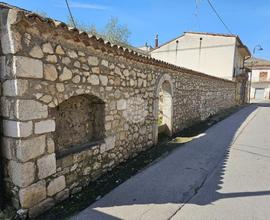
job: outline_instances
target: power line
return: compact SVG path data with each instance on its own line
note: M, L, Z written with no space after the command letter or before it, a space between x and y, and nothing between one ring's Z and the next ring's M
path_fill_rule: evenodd
M68 0L65 0L67 6L70 16L71 19L74 27L76 28L76 24L74 19L69 5Z
M195 0L195 14L194 12L196 23L197 21L198 29L200 29L199 14L199 1L201 0Z
M230 34L232 34L231 30L229 28L225 23L217 11L213 5L210 1L211 0L207 0L208 3L216 15L222 23L226 29Z

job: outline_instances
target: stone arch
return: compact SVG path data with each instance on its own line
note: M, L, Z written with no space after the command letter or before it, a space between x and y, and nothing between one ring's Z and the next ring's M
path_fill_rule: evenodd
M158 140L158 132L159 125L158 127L159 111L159 106L160 92L163 91L164 97L163 95L164 109L164 113L165 117L163 118L164 122L167 126L168 130L168 136L172 136L172 130L173 126L172 122L173 116L173 96L174 92L173 87L173 83L170 75L166 74L163 74L158 80L158 82L155 90L154 99L154 107L153 111L154 115L154 120L155 122L153 126L153 139L155 144L157 144Z

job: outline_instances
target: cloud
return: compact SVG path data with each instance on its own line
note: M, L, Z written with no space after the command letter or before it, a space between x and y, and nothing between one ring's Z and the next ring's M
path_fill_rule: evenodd
M89 9L100 10L105 10L110 9L107 6L96 4L82 3L73 1L72 0L69 4L71 8Z

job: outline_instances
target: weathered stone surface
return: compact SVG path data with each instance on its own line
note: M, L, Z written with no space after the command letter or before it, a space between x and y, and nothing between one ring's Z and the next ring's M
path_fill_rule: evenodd
M109 65L108 61L106 60L102 60L101 62L101 66L102 65L106 67L110 66Z
M108 77L103 75L99 75L99 80L100 78L101 83L103 86L107 86L108 82Z
M45 95L40 98L39 99L39 100L44 102L47 103L51 102L53 98L51 95Z
M47 106L42 104L39 102L32 100L17 100L15 104L16 108L15 112L14 112L17 119L25 121L28 120L46 118L48 115L48 108Z
M57 56L53 55L49 55L46 57L46 61L49 62L53 63L57 63Z
M99 85L99 77L96 75L90 75L89 79L88 77L88 82L89 82L93 85Z
M94 74L100 74L100 68L98 67L94 67L91 69Z
M117 101L117 110L125 110L127 106L127 101L125 99L121 99Z
M100 153L103 153L114 148L115 146L115 136L110 136L106 138L105 139L105 143L101 145L100 149Z
M35 45L37 46L34 46L31 50L29 54L31 54L29 55L35 58L42 58L44 55L40 47L41 46Z
M36 158L42 155L45 151L46 146L45 135L42 135L42 136L26 139L18 140L17 143L16 149L17 157L20 161L25 162L31 159Z
M97 66L99 62L98 58L93 56L89 56L88 59L88 64L93 66Z
M68 80L72 78L72 74L71 70L70 70L66 67L64 67L63 72L59 77L60 82L61 81L65 81Z
M58 177L52 180L49 184L47 188L47 194L48 196L52 196L66 188L65 177L63 176L59 176L61 177Z
M55 200L58 202L62 201L68 198L69 196L69 189L66 189L62 191L57 194L56 193Z
M27 122L23 122L7 120L3 120L3 131L5 136L12 137L27 137L31 135L32 133L33 128L33 124L32 121Z
M1 141L2 151L2 156L5 158L10 160L14 158L15 152L14 141L15 143L14 139L5 137L2 137L2 143Z
M74 67L80 68L81 66L80 62L79 61L75 61L74 63Z
M41 61L37 59L30 58L21 56L14 56L14 72L16 76L30 78L42 78L43 76L43 66ZM32 68L29 68L30 67Z
M6 96L21 96L25 94L27 92L28 88L28 82L27 80L17 79L15 80L6 80L3 84L3 95Z
M13 183L18 186L21 187L25 187L29 185L34 181L35 177L35 164L32 162L23 163L19 163L15 161L11 160L9 163L8 171Z
M19 192L19 198L22 208L30 208L37 204L46 198L46 185L45 181L40 181L36 183L31 185L26 188L21 189Z
M42 49L44 53L53 54L54 54L54 51L51 44L49 43L45 43L44 45L43 43Z
M55 52L56 50L56 54L62 55L66 54L65 53L62 47L60 46L62 45L57 45L56 48Z
M57 91L59 92L63 92L65 89L64 84L62 83L57 83L56 86Z
M81 78L79 75L75 75L77 76L73 77L72 82L77 83L79 83Z
M44 78L51 81L55 81L57 79L58 75L58 73L54 65L50 64L45 64L44 67Z
M68 52L68 56L71 58L77 58L78 57L77 53L73 50L69 50Z
M56 171L56 163L55 154L52 154L44 156L43 157L37 160L38 175L39 179L42 179L47 177L55 173Z
M68 57L63 57L62 59L62 63L66 65L69 65L71 63L71 59Z
M48 120L46 120L38 122L35 123L35 134L41 134L50 132L55 131L55 121L50 119Z
M55 152L55 144L52 138L47 138L47 152L50 154Z
M48 198L32 208L29 209L29 217L32 218L36 217L42 213L52 208L55 204L54 200L52 198Z

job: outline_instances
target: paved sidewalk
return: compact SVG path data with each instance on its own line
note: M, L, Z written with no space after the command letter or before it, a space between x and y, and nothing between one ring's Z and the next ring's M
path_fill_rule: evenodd
M237 198L244 199L255 195L260 196L264 195L265 200L269 206L270 202L269 190L270 170L268 154L270 155L270 136L267 137L264 129L269 126L270 108L265 107L260 107L254 104L241 110L228 118L208 129L203 136L188 143L179 148L162 160L149 167L140 173L131 178L116 188L101 199L80 213L70 219L89 219L98 220L125 219L129 220L150 219L160 220L173 218L178 219L210 219L206 212L203 211L205 207L211 210L213 219L221 219L220 211L228 213L231 207L227 206L225 210L216 209L212 207L214 204L229 198ZM228 187L226 192L219 192L223 187L223 179L227 174L227 165L232 170L230 179L234 179ZM254 146L258 146L254 160L262 161L258 164L250 164L251 156L244 151L254 151ZM234 149L230 152L239 152L239 155L234 158L232 164L228 163L231 159L231 154L228 153L232 144ZM265 144L265 146L253 144L252 140L264 140L259 143ZM243 219L237 218L233 212L229 219ZM241 206L238 202L234 202L239 206L234 205L232 209ZM250 183L254 188L249 188L245 183ZM260 182L262 179L263 183L255 187L256 183ZM263 210L266 204L260 204ZM262 160L261 154L265 155ZM243 176L247 177L239 180ZM268 163L264 162L268 159Z

